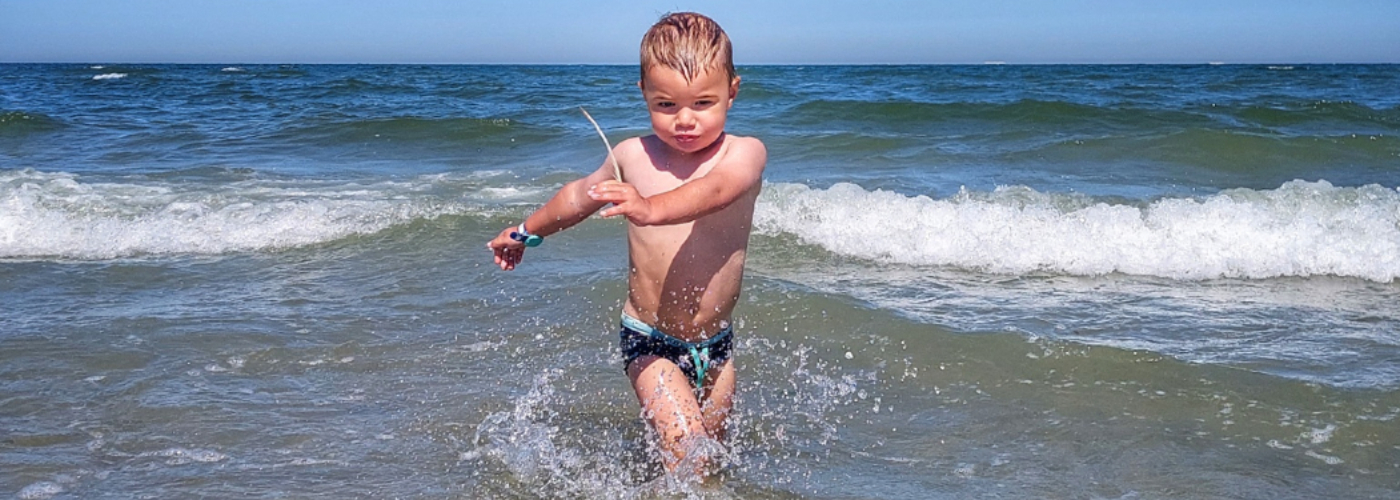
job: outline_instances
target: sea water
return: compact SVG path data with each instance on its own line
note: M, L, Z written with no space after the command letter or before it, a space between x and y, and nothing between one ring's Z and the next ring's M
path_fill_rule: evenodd
M587 107L615 142L650 132L631 66L345 66L0 65L0 494L21 498L356 497L565 498L633 497L806 498L1393 498L1400 490L1400 67L1389 65L746 67L727 130L764 139L770 152L736 323L740 393L720 477L702 486L670 484L663 478L615 347L626 265L622 222L595 218L549 239L510 274L493 267L483 243L542 204L555 189L601 165L605 151L578 107Z

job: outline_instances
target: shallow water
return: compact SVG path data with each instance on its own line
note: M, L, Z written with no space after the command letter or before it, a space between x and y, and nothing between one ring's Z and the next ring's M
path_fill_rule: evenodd
M1391 498L1400 490L1400 301L1400 177L1395 66L849 67L749 67L729 129L765 139L772 153L738 312L740 394L725 471L713 484L666 490L616 352L616 326L624 290L622 224L596 219L550 239L513 274L495 271L482 244L604 156L577 106L586 105L615 140L647 130L627 67L190 66L3 65L0 86L0 474L0 493L25 498L308 497L1105 498Z

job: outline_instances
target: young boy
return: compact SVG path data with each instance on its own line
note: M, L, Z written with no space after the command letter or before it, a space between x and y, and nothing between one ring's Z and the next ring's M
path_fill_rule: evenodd
M548 236L578 223L609 204L602 217L624 216L628 221L629 291L622 315L621 344L626 369L645 416L660 438L659 446L667 471L703 472L708 466L700 438L722 442L735 388L735 369L730 356L732 346L731 313L738 300L753 214L767 152L760 140L724 133L725 120L739 89L728 36L713 20L693 12L666 15L645 34L641 46L641 79L638 84L648 107L654 135L622 141L612 152L620 166L623 181L618 181L607 158L598 170L565 186L519 226L507 228L488 244L502 270L512 270L521 262L524 250Z

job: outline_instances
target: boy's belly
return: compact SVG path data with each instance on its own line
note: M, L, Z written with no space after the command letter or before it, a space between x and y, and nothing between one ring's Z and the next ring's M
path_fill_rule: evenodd
M756 192L719 211L682 224L642 227L629 225L629 298L625 307L628 314L685 341L703 340L720 332L728 321L739 298Z
M633 248L628 300L624 310L632 316L683 340L692 341L702 340L718 333L728 322L739 297L745 256L744 249L731 249L726 253L687 252L683 244L678 259L647 255Z

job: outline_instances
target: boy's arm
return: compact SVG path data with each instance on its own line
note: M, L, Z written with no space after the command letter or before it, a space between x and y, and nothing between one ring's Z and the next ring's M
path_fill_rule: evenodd
M598 170L587 176L566 184L543 206L526 218L524 225L530 234L545 236L553 234L579 223L606 204L588 197L588 188L600 182L613 178L613 169L610 163L605 162ZM525 248L524 244L511 238L511 233L517 231L518 226L512 226L505 229L486 245L493 251L495 263L504 270L512 270L522 260Z
M759 185L767 157L766 148L757 139L748 139L737 142L721 164L717 165L708 173L667 192L647 197L641 197L631 185L611 180L601 182L587 193L598 202L616 204L600 213L603 217L626 216L630 222L639 226L676 224L692 221L726 207Z

